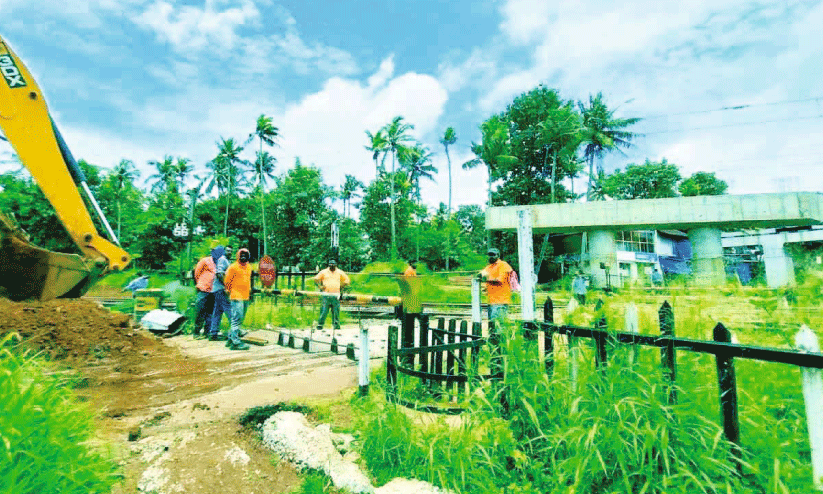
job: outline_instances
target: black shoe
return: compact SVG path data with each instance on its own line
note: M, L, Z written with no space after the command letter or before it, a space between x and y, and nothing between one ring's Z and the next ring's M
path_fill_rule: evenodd
M215 335L209 335L208 339L210 340L208 341L226 341L228 337L222 334L217 334Z
M239 344L232 344L228 347L232 350L249 350L250 346L242 342Z

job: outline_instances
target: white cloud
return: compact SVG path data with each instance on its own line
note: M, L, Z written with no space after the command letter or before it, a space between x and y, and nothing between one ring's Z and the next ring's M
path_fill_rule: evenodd
M136 24L153 31L159 39L170 44L179 52L202 49L207 47L216 54L221 50L232 50L239 39L236 30L245 25L255 25L261 13L250 0L243 0L238 7L233 7L218 11L215 0L206 0L203 8L184 6L177 8L167 1L158 0L133 19Z
M391 71L391 58L387 58L365 85L355 79L330 78L321 90L305 97L297 103L289 106L274 118L282 133L281 148L276 153L282 166L291 167L296 156L305 164L314 163L323 170L327 183L340 184L345 174L352 174L367 183L374 177L374 169L370 154L364 147L367 143L366 130L375 131L390 121L394 116L402 115L408 123L415 125L413 133L418 138L434 130L448 97L447 93L436 79L427 75L408 73L395 77Z

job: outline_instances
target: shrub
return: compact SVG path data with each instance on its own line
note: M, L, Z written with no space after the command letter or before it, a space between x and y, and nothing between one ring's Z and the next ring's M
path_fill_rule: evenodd
M4 409L0 417L0 492L17 493L84 493L109 492L117 479L115 465L110 458L93 445L93 417L87 408L76 400L70 390L62 387L58 381L46 373L40 363L30 357L16 355L9 350L11 334L0 343L0 400Z

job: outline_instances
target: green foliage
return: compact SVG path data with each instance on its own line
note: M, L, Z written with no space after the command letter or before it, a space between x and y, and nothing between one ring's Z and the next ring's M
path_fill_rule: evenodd
M318 225L328 208L326 201L332 194L332 189L323 183L320 170L314 166L304 166L298 159L294 167L275 179L276 186L271 195L271 255L278 266L292 265L313 266L318 263L317 252L313 252L310 246L314 237L330 240L330 229L321 230ZM330 223L327 218L326 227Z
M669 164L665 158L659 162L646 161L644 165L629 164L624 173L618 170L602 179L598 186L602 188L603 194L614 199L644 199L677 197L676 186L681 177L677 165Z
M603 173L602 167L598 166L597 176L594 169L595 162L611 150L629 147L635 135L630 131L624 129L640 121L640 118L616 118L614 114L615 110L608 108L601 93L594 96L590 95L588 104L578 103L582 116L583 123L585 127L584 158L589 164L589 189L587 193L587 198L592 199L592 190L594 178Z
M609 346L609 366L595 370L593 348L579 339L575 349L579 364L576 380L571 381L567 345L555 347L554 375L549 377L533 343L526 342L512 325L503 338L504 383L483 382L471 395L470 409L456 426L437 419L413 420L414 415L376 399L358 410L364 459L379 482L395 476L414 476L460 492L681 493L768 493L806 492L812 488L804 405L796 369L789 366L740 359L736 361L744 476L738 476L731 455L732 446L724 439L718 405L714 358L680 351L678 358L678 403L669 405L657 349L641 349L635 359L630 346ZM782 315L780 295L768 290L742 290L731 286L709 294L689 293L682 299L673 299L677 335L704 340L714 324L706 318L707 310L719 306L731 318L739 306L765 308L766 316L754 309L750 315L763 323L740 331L740 340L761 345L791 346L791 336L773 325L780 323L796 328L797 314ZM593 313L591 306L583 306L557 323L591 326L594 319L605 316L611 329L622 327L622 306L630 301L639 303L641 333L655 333L659 300L649 307L641 298L621 295L608 298L602 310ZM801 308L819 298L823 277L819 277L787 295ZM820 315L803 320L820 328ZM403 397L416 392L414 388L405 387Z
M0 492L17 494L54 492L83 494L109 492L117 480L115 463L97 447L93 446L94 434L93 418L87 407L79 403L70 390L64 387L36 361L29 357L16 355L9 350L12 335L0 342L0 371L3 375L0 385L0 396L4 409L0 419Z
M0 175L0 186L4 192L0 196L0 209L8 216L14 219L17 223L29 236L32 243L52 251L71 253L77 253L78 249L71 239L57 216L53 207L30 176L25 176L21 174L8 173Z
M384 173L367 186L361 206L360 215L362 228L368 236L372 250L372 260L387 260L391 258L391 249L392 243L391 224L385 220L391 217L390 206L391 181L392 175ZM397 199L394 210L396 234L398 238L403 238L411 220L411 215L415 205L407 196L403 189L410 190L405 181L407 177L404 172L399 172L394 175L396 189L401 191L399 199Z
M572 102L562 100L556 90L540 86L517 97L501 117L509 129L512 154L517 158L517 162L503 161L496 166L495 177L504 180L497 193L501 205L535 204L552 202L552 181L555 188L555 202L565 202L571 197L561 182L566 178L577 174L577 150L584 137L581 116Z
M724 181L717 178L714 173L702 172L697 172L681 182L678 188L681 195L686 196L713 195L720 195L725 194L728 188L728 184Z

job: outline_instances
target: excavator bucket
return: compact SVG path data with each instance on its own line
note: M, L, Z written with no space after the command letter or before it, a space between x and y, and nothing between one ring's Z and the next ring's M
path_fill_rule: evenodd
M30 299L36 299L44 301L62 297L69 298L79 297L85 293L103 273L104 266L100 267L78 255L52 252L32 245L23 233L16 229L9 219L0 212L0 295L15 301Z

